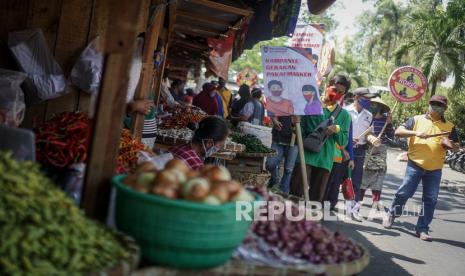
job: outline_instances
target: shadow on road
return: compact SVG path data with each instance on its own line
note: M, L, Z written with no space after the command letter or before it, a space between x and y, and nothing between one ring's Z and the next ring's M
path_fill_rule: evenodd
M465 221L454 220L446 219L438 219L446 222L449 222L458 223L465 224Z
M446 244L457 247L465 249L465 242L457 241L453 240L449 240L437 238L435 238L434 237L433 242L437 242Z

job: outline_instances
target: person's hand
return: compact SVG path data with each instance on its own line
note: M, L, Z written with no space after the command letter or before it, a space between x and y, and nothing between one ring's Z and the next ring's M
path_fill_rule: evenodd
M393 123L392 122L392 114L389 113L386 119L386 123L389 124Z
M427 138L427 134L423 132L416 132L415 136L421 139L425 139Z
M379 138L375 136L370 134L369 136L368 134L367 140L375 147L379 147L381 144L381 139L379 139Z
M298 124L302 121L301 120L300 116L292 116L291 119L293 124Z
M278 117L272 117L271 119L273 123L273 126L279 131L283 130L282 129L282 123L276 118Z
M332 135L337 132L337 126L335 125L330 125L332 126L328 126L325 130L325 134L328 136Z
M377 147L381 146L381 139L380 139L376 137L372 142L372 145L375 147Z
M358 144L359 142L359 138L353 138L353 144L354 146Z
M355 166L354 160L350 160L348 164L348 168L352 170L356 167Z
M140 113L144 115L147 115L150 111L151 108L154 107L154 102L151 100L146 99L144 100L136 100L130 103L129 106L129 110L131 113L134 112Z
M350 159L350 155L348 151L344 149L343 151L342 151L344 156L344 160L349 160Z

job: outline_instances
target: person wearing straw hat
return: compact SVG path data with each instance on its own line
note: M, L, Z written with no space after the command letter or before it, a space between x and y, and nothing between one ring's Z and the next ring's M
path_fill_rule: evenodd
M372 126L372 133L367 138L371 145L368 151L370 153L365 163L364 171L362 179L361 190L361 200L363 201L364 196L367 189L372 189L372 208L380 209L380 210L384 209L380 203L382 188L387 169L387 150L388 138L392 139L394 135L394 131L390 111L390 107L379 97L370 99L371 104L370 111L373 115Z

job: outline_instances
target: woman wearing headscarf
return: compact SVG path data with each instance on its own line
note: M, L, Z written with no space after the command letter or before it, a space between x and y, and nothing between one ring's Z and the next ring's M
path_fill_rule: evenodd
M205 83L202 87L202 91L195 97L193 101L193 105L198 107L208 114L209 115L217 115L219 111L218 104L216 99L216 95L217 93L213 84L209 83Z

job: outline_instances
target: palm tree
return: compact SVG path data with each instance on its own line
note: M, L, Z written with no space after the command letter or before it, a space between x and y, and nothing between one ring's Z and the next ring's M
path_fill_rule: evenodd
M449 75L454 76L454 82L453 91L459 91L465 88L465 64L462 55L465 50L465 44L460 37L460 32L465 23L450 19L445 12L437 11L435 15L423 13L413 14L411 20L414 27L411 37L396 50L395 54L397 63L400 63L401 59L408 55L415 64L421 67L428 80L431 85L431 95L435 94L438 82L446 80Z
M345 52L347 53L337 56L336 60L335 65L332 71L331 77L336 74L341 74L345 75L350 78L353 84L353 88L357 87L361 87L365 86L366 82L365 80L364 73L361 69L361 61L357 60L350 52Z
M403 16L403 10L392 0L386 0L378 2L376 12L370 16L367 28L370 28L372 33L367 44L368 56L370 60L372 59L374 50L385 58L386 61L390 59L395 46L402 35L401 20Z

